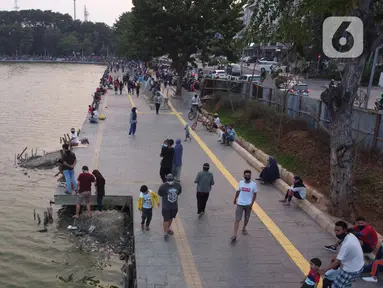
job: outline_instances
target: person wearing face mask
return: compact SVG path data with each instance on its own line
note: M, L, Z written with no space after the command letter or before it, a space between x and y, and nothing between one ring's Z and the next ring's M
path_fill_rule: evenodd
M290 206L292 198L293 197L294 197L300 200L304 200L306 197L306 189L302 179L298 176L294 176L293 180L293 184L288 191L287 191L284 199L280 200L280 202L284 203L285 206Z
M244 170L244 180L240 180L238 189L235 194L235 197L233 202L236 207L234 229L234 234L231 239L232 242L236 241L239 227L239 223L242 219L244 213L245 214L244 218L244 222L242 230L242 235L247 235L248 233L246 229L247 224L248 224L251 213L253 203L256 199L257 191L257 186L255 182L251 181L251 170Z
M370 253L375 250L378 244L378 239L377 232L371 226L366 223L366 221L365 217L359 215L356 219L355 225L350 230L359 240L364 254L365 253ZM340 244L339 242L334 245L325 246L325 249L332 252L336 252Z
M175 234L170 228L173 220L176 216L178 212L178 197L182 192L182 188L179 183L175 182L172 174L168 174L166 177L166 183L164 183L159 187L158 194L162 199L162 213L163 219L164 239L167 240L169 236Z
M320 270L320 274L324 274L335 269L341 264L337 277L332 281L332 288L338 288L351 287L353 281L359 277L363 270L364 265L364 261L363 252L359 241L357 237L353 234L348 232L347 224L343 221L339 221L335 223L335 227L334 231L336 236L342 243L340 250L336 258L326 269Z

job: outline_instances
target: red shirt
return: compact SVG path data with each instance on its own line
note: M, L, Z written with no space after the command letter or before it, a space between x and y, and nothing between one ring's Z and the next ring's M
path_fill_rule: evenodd
M367 224L361 231L357 225L353 226L353 229L357 238L367 244L373 248L376 248L378 243L378 237L376 231L371 226Z
M91 107L89 107L88 111L91 112L93 111L93 108Z
M80 173L77 180L80 184L79 191L79 193L90 191L91 191L92 182L93 184L96 180L94 176L90 173Z

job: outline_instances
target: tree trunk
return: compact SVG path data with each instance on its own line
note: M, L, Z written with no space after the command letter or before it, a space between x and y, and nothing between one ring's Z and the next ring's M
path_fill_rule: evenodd
M177 71L178 77L177 87L176 90L175 95L178 96L182 96L182 89L184 74L184 69L179 69L181 70Z
M353 187L353 171L354 145L352 137L353 105L359 86L360 80L364 66L368 57L368 51L358 58L348 60L343 77L342 84L335 88L330 88L323 92L321 98L326 105L330 113L331 119L329 130L331 138L330 143L331 186L331 192L330 199L332 206L333 213L337 216L342 216L346 217L353 216L354 212L355 194Z

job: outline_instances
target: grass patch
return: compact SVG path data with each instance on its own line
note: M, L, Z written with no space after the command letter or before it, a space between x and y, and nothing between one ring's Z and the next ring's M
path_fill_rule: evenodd
M246 123L239 117L237 117L239 113L233 114L228 110L220 109L218 113L222 123L227 125L228 124L232 124L238 136L242 137L247 141L251 143L257 148L261 150L265 153L274 157L280 165L291 172L301 176L305 176L308 169L306 169L304 164L299 161L294 155L290 155L277 150L275 137L272 135L271 131L265 130L258 130Z

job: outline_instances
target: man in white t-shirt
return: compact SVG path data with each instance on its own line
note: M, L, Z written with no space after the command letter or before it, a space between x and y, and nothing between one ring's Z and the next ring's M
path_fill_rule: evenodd
M239 186L236 192L234 200L234 205L238 205L236 207L234 229L234 236L230 239L234 242L237 238L237 234L239 227L239 223L242 219L244 213L245 214L244 218L244 222L242 230L243 235L248 235L246 228L247 224L248 224L252 209L252 206L256 198L257 191L257 187L255 182L251 181L251 170L244 170L244 180L239 181Z
M335 223L335 233L337 238L342 241L340 250L335 260L326 269L321 271L323 273L335 269L341 264L341 267L338 276L333 280L331 288L346 288L351 287L353 280L359 277L363 269L364 265L364 261L363 252L359 241L357 237L352 233L348 233L348 229L347 224L343 221L339 221Z
M75 128L71 128L71 138L70 143L71 141L71 146L77 146L79 145L79 141L78 136L75 130Z

